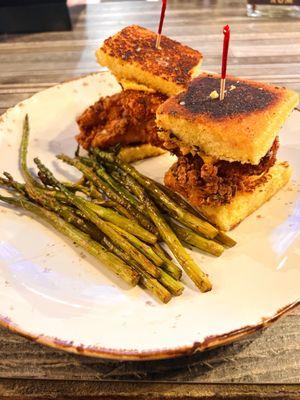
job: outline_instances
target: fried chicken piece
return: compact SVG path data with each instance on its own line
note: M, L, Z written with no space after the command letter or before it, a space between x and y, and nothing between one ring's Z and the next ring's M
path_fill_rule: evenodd
M275 164L276 160L277 153L279 146L279 140L277 136L272 146L268 152L260 161L259 165L253 165L248 163L242 164L238 162L219 161L217 164L219 176L228 177L235 175L245 176L246 175L250 176L251 175L260 175L270 168Z
M237 162L218 161L214 164L210 163L206 164L198 154L194 156L190 154L183 156L179 156L178 160L165 175L165 184L185 197L195 206L204 204L216 206L229 203L236 193L238 191L250 192L254 190L256 186L260 184L266 180L266 174L271 167L275 164L277 151L279 146L278 138L276 138L269 152L263 157L258 165L244 164Z
M158 93L149 93L133 90L126 90L114 95L101 98L92 106L87 109L77 120L80 132L76 138L79 144L84 148L94 147L107 148L115 145L120 142L123 145L149 143L155 146L160 146L161 143L157 135L157 130L155 122L156 108L165 101L166 96Z

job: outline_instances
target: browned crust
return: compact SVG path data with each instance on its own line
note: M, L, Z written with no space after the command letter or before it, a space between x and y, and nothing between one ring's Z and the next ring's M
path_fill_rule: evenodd
M241 117L245 118L248 115L254 115L259 116L261 112L265 112L272 109L283 101L293 92L286 89L260 82L228 76L226 80L226 89L227 91L223 102L218 99L211 99L210 95L214 90L219 93L220 85L220 75L216 74L202 73L188 85L187 90L169 99L159 107L158 114L170 114L174 116L190 120L202 122L204 120L209 120L221 122L230 120L232 124L234 119L238 121Z
M156 360L191 355L197 352L228 344L236 340L240 339L261 329L267 327L289 311L300 305L300 300L298 300L278 310L275 315L269 318L262 318L260 323L256 325L250 325L224 334L206 337L203 342L196 342L192 345L173 349L158 350L154 350L142 352L135 350L130 351L126 350L117 350L98 347L86 347L83 345L75 346L73 342L64 341L57 338L40 335L34 335L24 330L20 327L12 322L8 317L0 316L0 325L10 330L11 332L19 334L34 342L38 343L60 350L81 355L99 358L119 360L131 360L135 361L148 360Z
M224 101L209 98L210 93L215 90L219 92L220 76L216 74L203 73L190 83L187 90L169 99L157 109L157 127L171 131L177 137L187 144L201 147L206 154L228 161L238 161L245 163L258 164L261 158L266 154L289 114L298 103L299 97L296 92L262 83L228 76L226 86L227 91Z
M161 40L161 49L156 49L156 33L137 25L133 25L125 28L113 36L106 39L101 49L105 53L111 56L122 60L127 63L137 63L144 71L150 71L154 75L162 77L181 85L185 86L190 81L193 68L198 65L202 59L202 55L200 52L162 35Z

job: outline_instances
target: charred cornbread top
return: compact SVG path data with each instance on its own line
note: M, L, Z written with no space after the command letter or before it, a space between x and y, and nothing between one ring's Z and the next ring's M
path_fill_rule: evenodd
M98 50L96 54L98 61L101 65L107 66L118 79L132 80L143 84L168 95L176 94L185 89L190 80L197 72L202 60L202 53L162 35L161 40L160 49L156 49L156 33L142 27L136 25L132 25L125 28L110 38L106 39L102 47Z
M243 114L246 114L265 109L276 102L281 97L280 92L276 89L273 91L268 90L260 85L259 86L251 85L243 81L238 81L231 79L227 79L225 89L227 93L223 101L214 101L218 99L211 99L210 94L215 91L218 92L220 88L220 79L210 75L192 81L190 85L188 91L179 96L179 104L184 105L186 110L190 113L195 114L204 113L216 119L221 119Z
M263 83L237 78L230 76L226 81L226 92L224 100L220 101L219 98L212 98L211 94L215 91L219 92L220 84L220 75L203 73L193 80L185 91L169 99L157 109L157 126L170 132L182 142L188 145L198 147L208 155L219 159L257 165L270 148L281 127L289 114L299 102L298 94L290 90L273 86ZM163 132L161 137L167 137Z

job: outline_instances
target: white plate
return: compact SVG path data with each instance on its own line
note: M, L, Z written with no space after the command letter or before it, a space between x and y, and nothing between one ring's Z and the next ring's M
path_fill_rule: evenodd
M231 234L239 242L235 248L227 250L220 258L211 257L196 251L192 254L213 281L213 290L205 294L200 294L185 276L186 288L183 295L164 305L157 302L147 293L138 288L129 289L96 261L52 229L27 215L5 207L0 207L0 322L9 328L42 343L77 353L102 357L124 359L147 359L164 358L188 353L228 342L264 326L295 305L299 301L300 287L300 195L299 175L300 143L299 133L300 113L294 112L282 131L280 157L290 161L294 170L293 180L269 202L238 226ZM74 137L77 132L75 118L89 105L96 101L100 95L107 95L119 90L115 81L107 72L92 75L48 89L19 104L1 117L0 128L0 171L8 170L19 180L18 155L22 122L26 112L30 115L31 131L29 159L37 155L60 176L75 177L74 170L55 160L55 154L62 152L72 155L76 146ZM138 168L151 177L161 180L164 173L174 160L171 156L166 155L139 163Z

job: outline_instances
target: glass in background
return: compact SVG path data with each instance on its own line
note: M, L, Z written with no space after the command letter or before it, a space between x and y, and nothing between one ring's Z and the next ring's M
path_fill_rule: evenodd
M247 15L250 17L264 17L283 18L285 17L300 18L300 0L247 0Z

